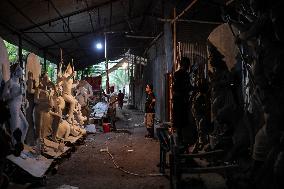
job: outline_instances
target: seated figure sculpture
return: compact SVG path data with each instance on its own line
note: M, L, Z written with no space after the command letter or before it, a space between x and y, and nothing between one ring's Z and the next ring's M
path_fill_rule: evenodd
M60 87L59 86L55 86L55 94L57 94L52 97L54 103L53 104L53 112L52 110L51 115L54 115L59 118L53 126L53 135L52 137L55 142L59 141L63 141L67 139L69 137L71 128L70 129L70 124L62 118L62 111L65 107L65 101L61 95Z
M87 106L88 100L88 96L87 89L85 87L81 86L80 85L76 91L76 97L75 97L77 101L78 101L81 106L82 107Z
M81 107L77 100L76 103L74 104L76 104L74 112L75 114L74 119L72 123L73 124L70 124L71 129L70 131L71 135L76 137L77 136L82 135L80 134L84 135L86 134L86 130L82 128L82 126L87 119L87 118L82 115L81 108Z
M75 104L77 104L74 111L75 114L77 119L72 119L72 123L70 123L63 119L62 113L64 108L65 108L65 101L63 97L61 95L60 88L61 87L57 86L55 88L56 95L53 96L53 102L54 100L53 109L52 115L56 115L60 116L60 119L57 126L53 127L53 140L55 141L59 141L57 140L63 141L67 139L70 135L74 136L78 136L80 134L84 134L84 130L79 127L77 121L80 122L84 121L80 115L82 115L80 111L80 107L78 107L78 103L75 99Z
M89 118L90 112L89 103L92 102L91 98L92 94L92 90L90 94L90 89L87 88L89 84L86 82L82 82L84 83L82 84L87 83L87 85L80 85L81 81L80 81L78 86L77 87L76 93L76 97L75 97L79 104L80 104L81 108L82 115L88 119L85 121L89 122Z
M81 106L79 102L76 102L75 113L76 121L81 125L85 124L84 123L87 119L87 117L82 115L81 108Z

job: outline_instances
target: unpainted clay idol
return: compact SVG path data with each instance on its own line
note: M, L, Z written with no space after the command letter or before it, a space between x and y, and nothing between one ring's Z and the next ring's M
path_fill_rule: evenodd
M41 74L41 67L40 62L38 56L33 53L30 53L27 58L26 71L26 77L24 78L28 78L28 74L30 71L33 75L33 79L35 80L37 86L39 83L39 78Z
M3 79L5 82L9 80L10 78L10 67L9 62L7 49L2 38L0 36L0 81L1 83Z
M221 53L225 57L224 60L226 63L228 68L231 69L236 63L237 47L236 49L235 40L231 30L230 29L228 24L226 23L215 28L210 34L208 38L208 39ZM235 33L237 32L235 31L234 31Z

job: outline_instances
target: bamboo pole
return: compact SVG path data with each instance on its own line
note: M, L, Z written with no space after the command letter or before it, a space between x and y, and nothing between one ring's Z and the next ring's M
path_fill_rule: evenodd
M106 93L108 94L110 93L109 88L109 74L108 65L107 50L107 33L104 33L105 37L105 62L106 76Z
M175 22L186 13L198 0L193 0L179 15L178 16L174 16L174 19L170 22L173 23ZM175 9L174 10L175 12Z
M207 24L218 25L222 24L222 22L218 22L210 21L203 20L189 19L178 19L175 21L180 22L195 23L203 24ZM164 22L171 22L174 20L172 19L168 19L158 18L159 21Z
M176 14L176 8L174 8L174 13L173 11L174 16L173 29L173 55L174 61L173 59L174 63L173 61L174 65L173 68L173 72L175 71L177 67L176 62L177 64L176 59L177 61L176 45L176 20L175 22Z

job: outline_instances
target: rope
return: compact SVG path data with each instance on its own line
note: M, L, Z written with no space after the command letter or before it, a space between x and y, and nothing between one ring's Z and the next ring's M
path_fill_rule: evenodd
M142 174L134 173L129 171L125 169L124 169L118 165L113 156L109 151L107 147L106 149L102 149L101 152L106 152L110 157L112 161L115 168L118 169L123 172L130 175L141 177L152 177L159 176L163 176L166 174L158 173Z

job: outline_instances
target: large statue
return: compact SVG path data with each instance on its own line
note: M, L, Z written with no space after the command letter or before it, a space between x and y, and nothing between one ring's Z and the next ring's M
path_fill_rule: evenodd
M8 134L4 128L6 126L3 126L9 122L10 114L9 109L8 109L6 104L1 100L0 101L0 143L0 184L0 188L7 188L8 186L8 177L3 173L5 169L6 156L10 154L12 149L11 141L11 137L9 133Z
M8 57L8 53L6 47L2 38L0 36L0 85L1 85L3 80L4 84L6 82L10 79L10 66Z
M28 78L28 75L30 72L33 73L33 78L35 81L36 85L40 84L39 83L39 78L41 74L41 66L38 56L33 53L30 53L27 57L27 61L26 68L25 73L26 71L26 78Z
M53 117L53 124L52 128L53 132L53 140L56 141L63 141L67 139L70 135L75 136L86 133L85 132L85 131L79 127L79 124L83 124L86 119L86 118L82 116L81 110L81 106L80 105L76 99L74 99L75 107L73 113L73 117L71 120L72 122L70 123L63 119L63 110L65 107L65 101L64 97L61 96L62 92L59 85L58 85L56 86L55 87L55 95L52 97L53 101L53 106L52 111L49 111L50 113ZM74 115L75 112L75 117Z
M176 129L178 137L178 142L181 147L181 151L188 151L188 148L196 143L198 135L197 130L193 123L194 123L193 117L190 108L191 103L190 98L191 94L194 90L191 84L190 79L190 75L188 71L190 64L190 60L186 57L182 57L180 62L180 66L179 70L174 73L173 84L173 127Z
M90 111L89 106L89 102L91 101L90 97L93 96L92 88L91 87L89 83L83 80L81 80L78 85L77 88L76 93L76 97L75 97L79 104L80 104L81 108L82 115L87 117L87 120L89 120Z
M39 87L35 89L35 100L34 98L35 106L34 112L35 124L35 137L38 143L43 143L43 138L47 136L51 133L52 133L52 123L53 119L50 113L53 104L52 99L52 98L54 91L54 86L49 80L47 74L44 74L40 79Z
M255 81L259 90L259 98L261 99L264 112L264 124L257 134L255 138L254 152L253 154L254 164L252 172L259 175L261 175L269 179L264 179L265 183L263 182L257 186L260 187L267 188L270 184L271 176L277 177L278 173L271 168L262 172L259 172L261 166L277 167L282 166L277 163L283 161L284 157L280 154L284 152L281 148L281 141L284 135L283 134L282 118L284 114L284 102L283 98L284 92L284 85L283 78L284 67L282 62L284 59L284 55L283 40L281 30L283 27L283 16L283 12L280 7L283 7L283 1L282 5L272 4L276 2L251 0L251 9L255 12L256 18L252 23L250 28L240 34L240 39L245 41L253 39L257 39L259 43L256 47L258 56L257 62L255 66L254 73ZM271 165L271 162L279 157L279 161L276 161L274 165ZM279 179L276 181L282 183L282 187L277 187L283 188L283 179ZM274 156L268 156L268 154L274 154ZM259 177L254 179L259 180Z
M209 62L214 71L210 72L211 88L211 96L212 120L214 123L214 130L211 136L215 138L216 143L211 146L214 148L220 148L228 150L232 147L232 137L234 130L233 126L235 118L235 112L237 108L232 92L230 82L230 73L226 64L223 60L224 56L219 52L215 46L209 44Z
M67 121L71 124L74 118L74 110L76 101L72 94L72 89L73 79L74 73L72 68L70 64L69 64L66 69L65 73L61 79L61 81L57 84L62 85L63 90L63 94L62 96L65 101L70 105L68 113L68 117Z
M34 103L35 84L35 81L33 77L33 73L31 72L28 73L28 78L26 84L27 87L26 92L26 98L29 104L28 103L28 107L26 110L26 117L29 124L29 126L26 141L28 145L34 145L35 143L35 136L34 125L34 121L33 112L35 104Z
M22 133L21 140L23 144L26 137L28 127L28 123L21 109L23 97L22 95L23 93L23 88L21 84L20 80L23 74L22 68L21 68L19 64L15 64L14 66L15 68L12 73L11 78L6 82L4 90L2 96L3 100L8 101L11 116L10 123L10 129L12 134L16 129L20 129Z
M76 99L82 107L87 106L88 104L88 96L87 89L85 87L81 87L81 85L76 91L76 97L75 97Z
M92 96L93 96L92 86L86 81L84 80L80 80L77 86L77 87L79 91L82 90L83 87L86 92L88 98Z
M4 188L8 187L9 181L8 177L4 174L3 173L3 172L5 168L5 160L6 156L10 153L11 149L11 139L10 135L6 132L4 128L3 128L6 123L9 122L10 114L9 110L7 106L7 103L2 100L2 93L4 88L5 82L7 82L10 78L10 70L8 57L8 53L6 48L4 42L0 36L0 116L0 147L1 150L0 155L0 188ZM22 149L21 147L20 152Z
M205 147L206 150L209 142L208 138L208 134L211 128L209 128L208 105L207 98L208 89L206 81L203 79L199 79L196 84L197 90L195 94L192 99L192 109L191 107L192 114L195 120L195 124L197 128L198 132L198 141L195 150L201 150Z
M250 79L252 84L252 90L255 98L262 107L259 113L264 115L253 116L258 118L263 117L262 127L260 128L255 136L255 140L253 148L253 162L251 170L250 180L254 183L256 188L284 188L284 183L280 173L284 171L283 166L284 159L283 152L283 134L282 117L284 114L284 99L283 101L284 89L283 76L284 68L282 61L284 60L283 35L283 20L284 20L282 7L284 3L280 1L250 0L248 7L240 12L243 18L242 22L234 24L241 31L236 41L240 47L244 47L245 53L251 55L251 59L255 61ZM282 186L275 186L275 181ZM252 100L251 105L257 104ZM248 58L245 62L248 63ZM281 178L277 179L279 175ZM253 125L254 128L258 128ZM245 25L241 23L246 23Z
M43 118L43 114L47 114L49 106L48 96L49 95L45 93L43 89L37 88L35 94L35 100L34 98L35 106L34 112L35 122L35 137L38 141L41 137L41 128L44 123Z
M26 110L26 117L29 124L29 127L26 139L26 143L29 145L35 145L35 129L33 112L35 104L34 101L35 89L39 84L39 79L41 72L41 66L39 61L38 56L33 53L30 53L27 57L27 61L25 73L26 73L26 87L27 85L26 92L26 98L28 102L28 106Z

